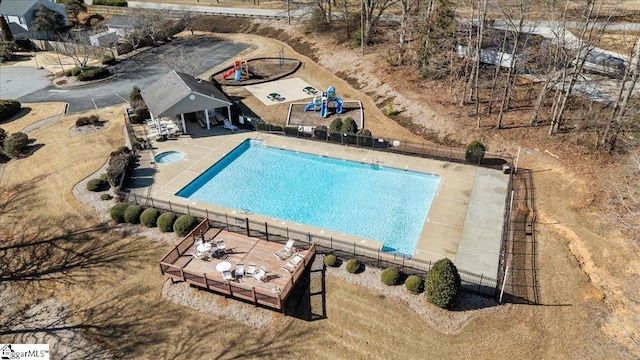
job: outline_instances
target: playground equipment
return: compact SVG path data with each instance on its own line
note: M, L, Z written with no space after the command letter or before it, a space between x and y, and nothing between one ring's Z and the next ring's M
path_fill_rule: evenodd
M226 80L230 75L235 74L234 79L235 81L248 80L250 76L249 66L247 61L242 61L236 60L233 67L224 73L223 73L222 77Z
M319 107L321 117L327 117L328 107L330 102L336 102L335 113L339 114L342 113L343 103L342 99L336 96L334 87L330 86L325 93L324 91L321 97L314 97L311 103L308 104L305 108L305 112L310 110L317 111Z

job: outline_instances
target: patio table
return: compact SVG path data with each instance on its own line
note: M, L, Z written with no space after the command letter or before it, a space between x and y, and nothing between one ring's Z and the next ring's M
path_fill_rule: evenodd
M208 243L197 244L197 251L202 252L207 252L211 250L212 244Z
M232 266L230 262L223 261L223 262L218 263L216 266L216 270L220 272L228 271L230 270Z

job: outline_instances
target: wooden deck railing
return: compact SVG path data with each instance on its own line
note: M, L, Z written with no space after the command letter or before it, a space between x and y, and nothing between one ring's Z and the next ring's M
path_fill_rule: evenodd
M315 255L315 244L311 243L303 258L302 264L295 269L285 287L276 292L268 288L246 283L225 281L207 277L208 274L185 271L185 267L192 259L192 255L186 253L194 244L197 237L203 236L209 228L209 220L205 219L166 254L159 263L162 274L169 277L173 280L184 281L195 286L224 294L258 304L284 311L284 303Z

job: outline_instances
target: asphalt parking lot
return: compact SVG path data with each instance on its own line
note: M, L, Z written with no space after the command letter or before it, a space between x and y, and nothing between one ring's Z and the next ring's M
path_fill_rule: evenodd
M172 69L190 74L199 75L225 61L232 61L234 56L249 46L245 44L241 44L209 38L193 39L177 39L155 48L148 50L109 68L117 77L106 81L76 87L63 89L55 87L49 83L43 87L43 81L48 81L46 71L23 67L2 67L2 98L14 98L23 103L52 102L57 101L69 103L68 112L76 112L119 104L128 101L128 97L134 85L143 89L163 75ZM19 80L26 77L33 80L27 81Z

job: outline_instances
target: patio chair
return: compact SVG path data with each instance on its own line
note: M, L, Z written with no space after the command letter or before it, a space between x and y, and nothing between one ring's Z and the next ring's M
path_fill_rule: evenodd
M226 246L224 242L225 241L218 241L216 244L217 250L221 252L226 253Z
M247 276L248 275L254 276L256 272L256 265L254 264L249 264L249 265L245 272Z
M245 275L245 271L243 263L239 263L236 265L235 272L235 277L237 278L246 276Z
M232 131L234 131L238 130L238 127L234 125L229 121L231 120L225 119L224 122L224 128L228 129Z
M262 282L265 282L266 274L266 270L264 266L261 266L259 271L258 272L254 274L255 279L256 279Z
M233 279L233 277L230 271L228 270L226 270L222 272L223 278L227 281L229 281Z
M283 266L282 268L290 273L293 273L296 269L300 263L304 262L304 258L301 254L296 254L293 259Z
M289 239L285 245L283 249L281 249L275 253L274 254L278 259L283 260L284 260L291 256L291 254L295 240L293 239Z
M196 259L200 257L201 253L200 252L196 250L197 251L193 251L191 255Z

